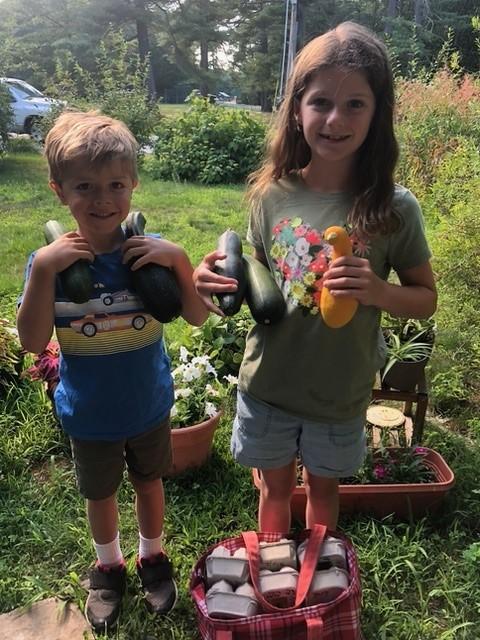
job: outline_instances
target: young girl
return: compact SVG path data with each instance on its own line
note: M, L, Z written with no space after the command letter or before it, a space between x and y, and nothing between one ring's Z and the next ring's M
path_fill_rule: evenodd
M338 479L356 473L365 456L365 415L376 373L385 361L385 347L380 329L381 310L400 317L425 318L432 315L436 307L436 294L419 204L409 190L393 183L393 173L399 152L393 130L393 79L385 47L368 29L348 21L308 43L298 55L263 166L251 177L250 200L252 204L247 238L254 248L254 255L271 269L289 305L283 321L271 326L255 325L249 335L239 377L239 391L232 438L232 453L238 462L261 470L259 529L265 531L288 531L290 527L290 498L296 483L296 458L301 457L307 501L306 526L321 522L334 530L338 517ZM225 256L215 251L206 256L193 274L197 292L212 311L222 314L212 301L212 294L235 290L236 281L213 273L215 262ZM341 328L328 328L318 311L321 287L326 287L336 299L354 297L359 304L353 319ZM353 256L331 260L331 248L322 235L332 225L347 227L353 247ZM392 267L398 275L399 285L386 281Z

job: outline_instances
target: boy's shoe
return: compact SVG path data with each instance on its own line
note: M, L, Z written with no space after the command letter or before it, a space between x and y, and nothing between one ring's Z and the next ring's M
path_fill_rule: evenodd
M177 597L177 589L176 584L173 578L173 568L171 563L166 554L162 553L148 558L137 559L137 571L140 578L148 610L153 613L160 615L166 614L174 607Z
M113 567L104 567L97 563L94 567L90 569L89 576L90 583L89 588L89 594L86 602L85 611L85 617L94 630L98 633L104 633L115 626L119 616L122 598L126 588L126 569L125 564Z

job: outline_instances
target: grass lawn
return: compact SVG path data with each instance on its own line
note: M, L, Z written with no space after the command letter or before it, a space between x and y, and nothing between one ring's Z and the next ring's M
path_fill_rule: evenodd
M365 640L475 640L480 638L480 566L478 469L480 465L480 446L448 428L448 424L432 418L426 428L425 445L437 449L453 468L458 481L439 513L408 524L390 518L380 521L366 516L340 517L340 528L352 538L359 553L363 590L363 625ZM94 555L82 501L76 491L67 441L56 425L40 385L23 380L0 400L0 613L54 594L82 605L86 595L82 583ZM216 435L212 458L203 469L166 481L166 545L176 567L180 591L179 603L170 616L160 622L148 615L138 594L134 565L138 538L133 511L133 492L126 481L119 492L121 541L131 575L120 626L110 637L125 640L142 640L147 637L159 640L193 640L198 638L192 605L187 589L189 574L197 557L212 543L256 526L257 495L248 470L234 463L228 450L233 408L228 406ZM13 318L16 297L21 289L24 265L29 252L43 243L42 228L44 221L55 217L71 228L67 210L58 205L46 185L46 166L38 155L19 154L0 161L0 274L1 316ZM194 263L215 246L217 236L229 226L245 233L247 220L240 186L207 187L155 182L143 175L132 205L145 213L149 230L162 232L166 237L184 245ZM184 325L179 320L166 327L167 341L181 334Z

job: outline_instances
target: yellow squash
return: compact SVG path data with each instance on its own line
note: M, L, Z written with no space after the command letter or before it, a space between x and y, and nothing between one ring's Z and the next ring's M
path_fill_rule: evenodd
M353 318L358 306L358 301L351 297L345 298L337 298L332 295L326 286L321 289L320 306L320 311L325 324L331 328L339 328L347 324ZM348 256L352 255L352 247L350 239L345 229L338 226L334 226L327 228L324 234L324 239L333 246L332 261L343 256Z

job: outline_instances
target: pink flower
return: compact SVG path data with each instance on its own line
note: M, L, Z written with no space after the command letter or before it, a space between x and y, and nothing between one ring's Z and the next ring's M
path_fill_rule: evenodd
M320 233L314 229L310 229L306 234L305 236L306 240L311 244L309 245L320 245L322 241L322 237Z
M386 477L387 473L387 472L386 468L382 465L378 464L374 466L373 473L374 477L378 480L384 479Z
M59 355L59 346L57 342L51 341L42 353L35 356L34 363L30 368L25 371L25 375L29 376L33 380L43 380L49 385L55 385L58 381Z
M428 453L428 449L424 447L418 446L414 448L414 454L417 455L422 456L426 456Z

